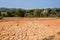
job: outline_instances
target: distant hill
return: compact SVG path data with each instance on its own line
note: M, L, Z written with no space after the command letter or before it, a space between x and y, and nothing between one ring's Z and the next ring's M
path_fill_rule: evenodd
M27 9L17 8L7 8L1 7L0 10L17 10L22 9L20 10L25 10ZM60 8L49 8L55 10L60 9ZM39 9L42 10L47 10L48 8L44 9ZM28 10L29 10L29 9L28 8Z
M9 10L9 8L0 8L0 10Z
M0 10L19 10L19 9L23 10L25 9L17 8L0 8Z

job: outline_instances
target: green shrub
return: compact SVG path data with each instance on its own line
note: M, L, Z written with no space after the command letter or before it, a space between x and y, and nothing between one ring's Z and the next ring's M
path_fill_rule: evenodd
M3 19L3 16L0 16L0 19Z

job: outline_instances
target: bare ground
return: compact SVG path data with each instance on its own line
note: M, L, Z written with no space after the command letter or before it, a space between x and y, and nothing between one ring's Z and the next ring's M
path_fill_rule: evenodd
M54 18L19 18L15 17L17 18L5 18L1 20L0 21L0 40L47 40L44 38L47 38L49 40L48 37L53 36L54 36L54 40L60 40L60 35L59 35L56 33L60 32L60 19ZM51 38L50 38L51 40L53 39Z

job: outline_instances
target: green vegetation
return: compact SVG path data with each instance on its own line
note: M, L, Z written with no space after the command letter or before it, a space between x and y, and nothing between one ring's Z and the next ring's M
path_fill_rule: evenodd
M3 16L0 16L0 19L3 19Z
M60 17L60 8L53 9L49 8L47 9L35 9L27 10L21 9L9 10L0 10L0 19L2 19L4 17Z

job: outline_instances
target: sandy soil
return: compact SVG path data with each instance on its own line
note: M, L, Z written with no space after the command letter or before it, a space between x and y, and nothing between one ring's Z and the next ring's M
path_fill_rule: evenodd
M45 40L44 38L48 38L49 36L54 36L54 40L60 40L59 35L57 33L60 32L60 19L57 18L4 18L4 19L0 20L0 40ZM51 38L50 38L51 39ZM49 39L48 40L49 40Z

